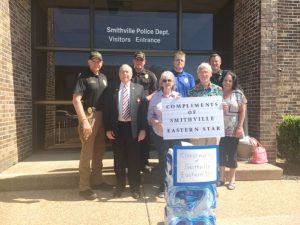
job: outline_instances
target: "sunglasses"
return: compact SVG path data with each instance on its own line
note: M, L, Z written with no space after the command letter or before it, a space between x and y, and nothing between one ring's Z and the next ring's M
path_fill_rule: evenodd
M168 82L172 82L172 80L170 79L164 79L161 81L165 83Z

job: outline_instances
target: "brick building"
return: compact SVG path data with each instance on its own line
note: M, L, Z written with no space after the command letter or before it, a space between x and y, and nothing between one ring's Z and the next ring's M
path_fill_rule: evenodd
M221 0L217 1L205 0L172 0L158 1L116 0L112 1L102 0L2 0L0 4L0 97L0 131L0 172L13 165L36 151L64 149L78 149L78 139L76 135L76 116L70 101L73 87L77 74L85 68L87 55L90 50L95 49L100 50L104 57L103 71L111 80L115 79L118 66L122 63L131 63L133 51L141 49L147 53L148 67L158 74L171 66L172 55L178 48L187 53L187 71L195 74L196 68L199 63L207 60L208 55L214 52L221 53L223 60L222 68L232 68L238 75L248 101L248 114L249 134L259 139L267 149L270 161L274 162L276 155L276 128L283 114L300 114L300 2L296 0Z

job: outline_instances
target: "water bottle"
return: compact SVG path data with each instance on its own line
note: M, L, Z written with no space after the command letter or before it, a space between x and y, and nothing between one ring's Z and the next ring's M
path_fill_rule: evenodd
M173 186L173 149L170 148L167 153L166 156L166 164L165 175L166 173L165 180L165 188L166 186L165 190L172 186Z
M196 210L198 211L205 210L213 208L216 208L216 190L215 185L207 185L203 186L174 186L169 188L166 194L166 200L167 206L177 207L182 208L186 210Z
M180 217L197 218L203 216L207 216L215 217L215 213L214 213L213 209L201 210L187 210L183 208L178 207L166 206L165 209L165 219L168 220L169 220L176 217Z
M175 217L169 220L167 220L165 224L170 225L216 225L216 220L214 216L204 216L192 218L182 216L180 217Z

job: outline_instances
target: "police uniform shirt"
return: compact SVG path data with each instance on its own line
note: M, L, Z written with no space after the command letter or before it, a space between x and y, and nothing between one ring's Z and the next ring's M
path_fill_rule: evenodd
M222 87L222 85L223 79L227 72L227 70L220 70L219 72L215 73L213 73L211 78L210 81L215 84L221 87Z
M105 89L107 86L107 79L105 75L101 73L98 75L96 75L90 71L86 71L86 72L79 74L77 82L73 92L82 95L82 101L83 107L85 110L89 107L96 107L98 111L103 109L103 99L102 94Z
M142 85L144 88L144 92L145 96L147 96L151 94L155 91L157 90L157 79L154 73L148 70L145 69L138 73L134 70L133 73L132 82Z
M195 81L193 75L192 75L188 73L183 71L180 73L176 72L173 68L171 71L174 75L174 76L176 83L176 91L180 93L182 97L186 97L189 90L195 86Z

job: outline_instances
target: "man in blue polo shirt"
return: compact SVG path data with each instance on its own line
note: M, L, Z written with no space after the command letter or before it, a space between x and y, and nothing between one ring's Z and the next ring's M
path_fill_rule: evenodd
M174 55L173 62L173 69L171 70L173 73L175 77L176 83L176 91L180 93L182 97L186 97L189 90L195 86L194 76L188 73L183 71L185 64L185 53L181 51L177 51Z

